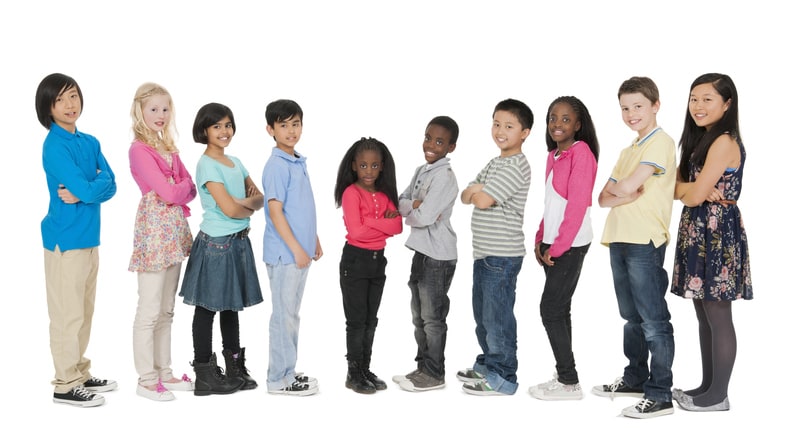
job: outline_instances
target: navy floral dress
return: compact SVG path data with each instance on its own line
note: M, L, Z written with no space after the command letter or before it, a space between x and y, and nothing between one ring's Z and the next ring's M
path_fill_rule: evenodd
M727 205L706 202L696 207L684 206L680 218L674 265L671 292L681 297L710 301L728 301L753 298L747 238L739 208L735 203L741 192L743 172L745 161L745 150L740 142L741 164L735 171L726 171L715 186L723 192L724 198L733 202ZM689 181L694 182L701 171L699 165L691 164Z

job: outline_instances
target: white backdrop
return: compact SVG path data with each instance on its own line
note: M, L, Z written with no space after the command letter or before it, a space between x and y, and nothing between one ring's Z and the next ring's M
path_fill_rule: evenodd
M615 440L693 435L725 438L746 437L753 428L777 427L785 333L777 324L785 309L785 291L778 283L777 240L769 229L782 227L773 198L780 183L775 177L786 158L783 141L769 142L775 130L781 135L785 93L774 56L785 51L778 17L767 2L662 2L469 2L275 2L209 1L64 2L44 1L4 5L1 116L5 126L6 192L2 230L10 242L2 264L6 318L1 324L5 410L1 435L70 440L127 436L153 439L246 436L261 440L281 436L299 441L314 437L479 439L509 437L520 441L535 433L562 440L598 433ZM433 116L446 114L458 121L461 135L451 160L462 187L497 152L489 131L494 104L505 98L518 98L531 106L537 119L524 148L534 171L524 226L529 240L538 226L543 203L545 107L558 95L576 95L592 113L602 147L596 193L601 189L619 153L635 136L621 121L616 92L621 82L633 75L651 76L660 87L662 106L657 121L678 141L690 85L698 75L708 72L729 73L739 88L742 136L748 151L744 191L739 201L750 239L755 300L733 304L740 349L730 388L731 412L698 415L678 410L673 416L645 422L616 417L629 400L608 401L589 394L593 384L608 383L622 372L621 320L616 307L606 249L594 241L573 304L576 361L587 399L554 405L529 398L526 387L549 379L554 361L537 311L544 277L530 253L518 281L520 391L509 398L476 398L462 393L453 373L471 364L478 351L470 305L471 267L470 208L457 203L452 222L459 234L460 260L451 292L446 389L422 394L405 393L391 383L388 391L363 397L344 388L344 326L337 272L345 231L332 197L336 168L345 150L360 136L377 137L395 153L400 190L423 159L421 148L424 127ZM310 398L279 398L259 390L206 399L180 393L176 402L160 405L136 396L130 336L136 302L136 276L127 271L138 192L128 170L127 150L131 141L129 110L136 86L147 81L159 82L173 93L183 161L193 169L203 147L191 141L192 120L199 106L215 100L233 108L239 130L227 152L240 158L257 183L273 143L265 131L264 106L275 98L293 98L304 108L304 133L297 149L306 155L318 206L319 234L326 255L311 268L303 305L298 368L321 380L321 394ZM107 405L88 411L51 404L52 375L39 223L47 208L47 193L39 156L46 132L35 119L34 96L38 81L53 71L74 76L84 92L84 111L77 128L98 137L117 178L118 194L104 205L99 290L89 353L95 375L119 380L120 391L107 394ZM414 352L407 283L411 253L404 247L406 232L388 241L388 279L373 356L373 370L386 380L414 369ZM241 338L253 376L264 386L270 309L268 283L261 257L264 216L252 217L252 235L266 302L241 313ZM690 302L668 294L676 335L675 386L693 388L700 378L696 323ZM191 309L178 300L174 327L174 370L191 373ZM592 215L597 239L608 212L595 206ZM190 226L196 232L202 213L196 200ZM681 206L675 203L673 233ZM673 241L665 265L672 267ZM221 351L217 328L215 350Z

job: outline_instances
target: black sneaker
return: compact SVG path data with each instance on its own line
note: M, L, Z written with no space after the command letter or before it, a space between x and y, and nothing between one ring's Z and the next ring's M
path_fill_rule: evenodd
M91 376L90 378L83 383L84 388L90 391L95 392L105 392L115 390L118 386L116 381L110 380L100 379Z
M633 388L625 384L623 378L619 377L614 380L614 382L608 385L599 385L593 387L592 392L596 395L610 398L627 396L628 397L637 397L642 398L644 394L643 388Z
M622 415L633 418L648 418L657 417L665 415L673 414L674 410L672 401L660 402L648 399L643 399L636 404L622 410Z
M53 400L56 403L61 403L81 407L92 407L104 404L105 400L103 396L91 392L80 386L76 386L66 393L54 393Z

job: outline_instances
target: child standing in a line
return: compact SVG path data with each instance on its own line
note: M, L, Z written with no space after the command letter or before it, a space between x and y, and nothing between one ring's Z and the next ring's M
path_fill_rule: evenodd
M648 77L632 77L621 84L618 94L624 124L637 133L637 138L622 151L609 179L598 197L599 206L610 208L600 243L608 247L616 296L620 315L626 321L623 331L623 350L628 361L623 374L610 384L595 386L592 393L608 397L629 396L641 398L638 403L623 410L622 415L634 418L649 418L673 413L672 397L672 366L675 349L671 318L665 298L668 287L668 275L663 267L666 248L670 238L669 229L672 210L676 171L675 144L672 138L657 125L657 113L660 107L659 92L655 83Z
M176 399L171 390L193 391L193 384L186 374L181 378L174 377L171 367L171 329L174 313L175 298L180 278L182 262L188 257L193 239L186 217L191 214L187 204L195 198L197 191L191 176L182 162L174 140L175 129L173 104L169 92L163 87L154 83L146 83L137 88L131 108L132 127L134 139L129 150L130 171L142 194L135 219L133 250L128 271L137 272L138 288L138 301L133 330L133 346L135 367L138 373L137 395L156 401L167 401Z
M195 307L192 327L194 351L195 395L226 394L256 388L258 383L250 376L245 364L245 349L240 346L239 311L263 302L251 243L248 236L251 215L263 206L263 196L239 159L224 153L236 132L236 125L232 111L226 105L210 103L203 106L196 115L192 131L194 142L207 145L197 164L196 183L204 212L200 230L195 239L184 275L181 293L185 303ZM217 311L220 317L223 351L226 367L226 376L220 372L212 344L213 322Z
M482 351L477 357L473 367L458 372L457 377L464 382L462 391L474 395L513 395L517 389L517 326L514 311L516 285L525 252L523 225L524 209L530 185L531 169L521 147L531 131L534 119L531 109L523 102L511 98L497 104L494 110L491 134L501 154L492 159L461 194L462 203L474 205L471 225L474 260L472 300L477 339Z
M295 101L284 99L269 103L266 109L266 130L276 143L263 171L263 187L266 198L265 205L266 226L264 236L263 253L272 293L272 310L269 326L269 363L267 377L267 389L269 393L301 396L315 394L318 389L318 380L295 371L300 323L299 313L311 260L319 260L323 254L317 232L316 207L304 156L294 149L302 134L303 111Z
M55 73L47 76L40 82L36 91L35 104L38 120L49 132L43 144L42 160L50 198L47 214L41 222L49 319L50 346L55 370L53 402L85 407L104 404L104 397L96 393L117 389L116 381L99 379L90 374L91 361L84 356L89 342L95 303L99 257L101 204L114 196L116 192L115 176L101 151L97 138L77 130L76 123L83 110L82 91L74 79L64 74Z
M411 311L417 350L415 360L418 367L406 375L395 376L394 380L403 390L415 392L445 388L445 350L447 334L447 318L450 306L448 292L455 272L457 260L457 238L450 221L455 201L459 191L456 177L449 163L448 154L454 152L458 138L459 128L456 122L448 116L438 116L431 120L425 130L422 148L426 163L417 168L409 185L399 196L399 211L411 231L405 245L414 251L408 285L411 290Z
M334 194L336 206L343 208L343 218L347 231L346 241L340 263L340 283L346 320L346 338L348 370L345 386L358 393L367 394L386 389L386 383L369 370L373 343L378 320L377 314L381 301L386 278L385 270L387 262L384 253L387 238L402 232L402 219L395 206L397 199L396 174L394 161L386 145L373 138L361 138L349 148L339 166Z
M591 117L585 105L574 96L563 96L554 100L549 107L546 119L546 139L548 152L545 179L545 203L544 214L536 234L534 253L538 264L544 268L545 282L540 305L540 314L556 361L554 378L546 382L529 388L529 392L533 397L544 400L578 400L583 398L583 392L579 383L572 346L571 301L579 280L585 256L589 248L593 235L590 215L599 149L596 133Z

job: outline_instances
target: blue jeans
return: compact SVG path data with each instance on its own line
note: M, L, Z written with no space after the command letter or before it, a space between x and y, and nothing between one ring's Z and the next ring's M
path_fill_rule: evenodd
M514 394L518 386L516 373L518 365L517 356L517 324L514 314L515 294L517 279L523 261L521 257L486 257L474 261L473 272L472 306L476 327L476 337L483 352L477 356L473 369L486 377L488 383L494 390L506 394Z
M540 315L552 349L556 363L557 380L564 384L575 384L579 383L573 352L572 341L571 306L572 298L578 283L585 257L590 245L572 247L559 257L553 257L554 266L543 266L545 273L545 283L540 304ZM542 243L539 251L543 254L552 245Z
M278 390L291 385L295 380L295 368L297 357L298 338L300 322L299 313L309 267L299 268L294 264L284 264L278 263L274 265L266 264L271 289L272 309L269 325L269 363L267 375L267 390Z
M609 243L610 259L620 316L626 321L623 332L624 352L630 363L625 367L623 379L628 386L635 388L643 387L645 398L656 401L665 402L671 401L672 375L672 366L675 350L673 332L665 296L669 284L667 273L663 267L666 247L666 243L657 248L652 244Z
M426 372L431 376L438 379L444 379L445 373L445 349L447 333L447 326L446 319L449 312L450 304L448 293L456 268L456 260L437 260L415 251L412 261L411 273L408 284L412 292L411 305L412 320L414 327L414 334L417 346L416 360L418 369Z

